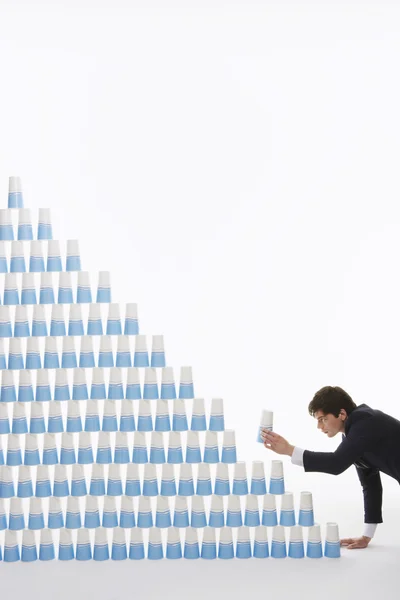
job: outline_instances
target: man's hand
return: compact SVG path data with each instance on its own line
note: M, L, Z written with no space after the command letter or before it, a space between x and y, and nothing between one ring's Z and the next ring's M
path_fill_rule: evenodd
M371 538L366 536L360 536L362 537L352 538L345 538L340 540L340 546L347 546L348 549L357 549L366 548L370 542Z
M290 445L288 441L281 436L274 432L272 432L267 429L261 429L261 437L264 443L264 447L274 451L278 454L291 456L293 452L294 446Z

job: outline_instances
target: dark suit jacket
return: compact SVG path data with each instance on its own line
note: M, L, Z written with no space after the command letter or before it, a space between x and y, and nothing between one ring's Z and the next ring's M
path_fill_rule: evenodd
M380 475L380 471L394 478L400 483L400 421L382 411L372 408L365 404L361 404L352 411L345 422L345 435L342 435L342 441L335 452L316 452L305 450L303 456L304 471L309 472L322 472L337 475L345 471L354 463L363 490L364 504L364 523L382 523L382 487Z

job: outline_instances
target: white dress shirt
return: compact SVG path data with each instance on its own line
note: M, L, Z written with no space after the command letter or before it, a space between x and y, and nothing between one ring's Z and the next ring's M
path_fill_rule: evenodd
M298 466L304 467L303 460L303 456L304 450L298 447L294 447L294 449L291 458L292 463ZM363 535L372 538L377 528L377 524L373 523L364 523L364 531Z

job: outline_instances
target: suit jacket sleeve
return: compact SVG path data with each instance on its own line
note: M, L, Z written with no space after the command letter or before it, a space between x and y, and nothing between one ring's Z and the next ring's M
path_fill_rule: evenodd
M379 470L372 467L368 469L355 465L360 482L362 486L364 502L364 523L382 523L382 485Z
M367 451L375 451L382 437L382 432L376 430L373 415L362 413L354 416L348 434L334 452L316 452L308 450L304 450L303 458L304 470L307 472L322 472L337 475L345 471L360 458Z

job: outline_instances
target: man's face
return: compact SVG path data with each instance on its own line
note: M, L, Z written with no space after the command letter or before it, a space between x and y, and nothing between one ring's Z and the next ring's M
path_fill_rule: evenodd
M323 433L327 435L328 438L333 437L339 432L344 430L344 420L347 416L346 411L342 409L338 417L336 417L332 414L325 414L320 410L316 411L314 415L318 422L317 428L323 430Z

